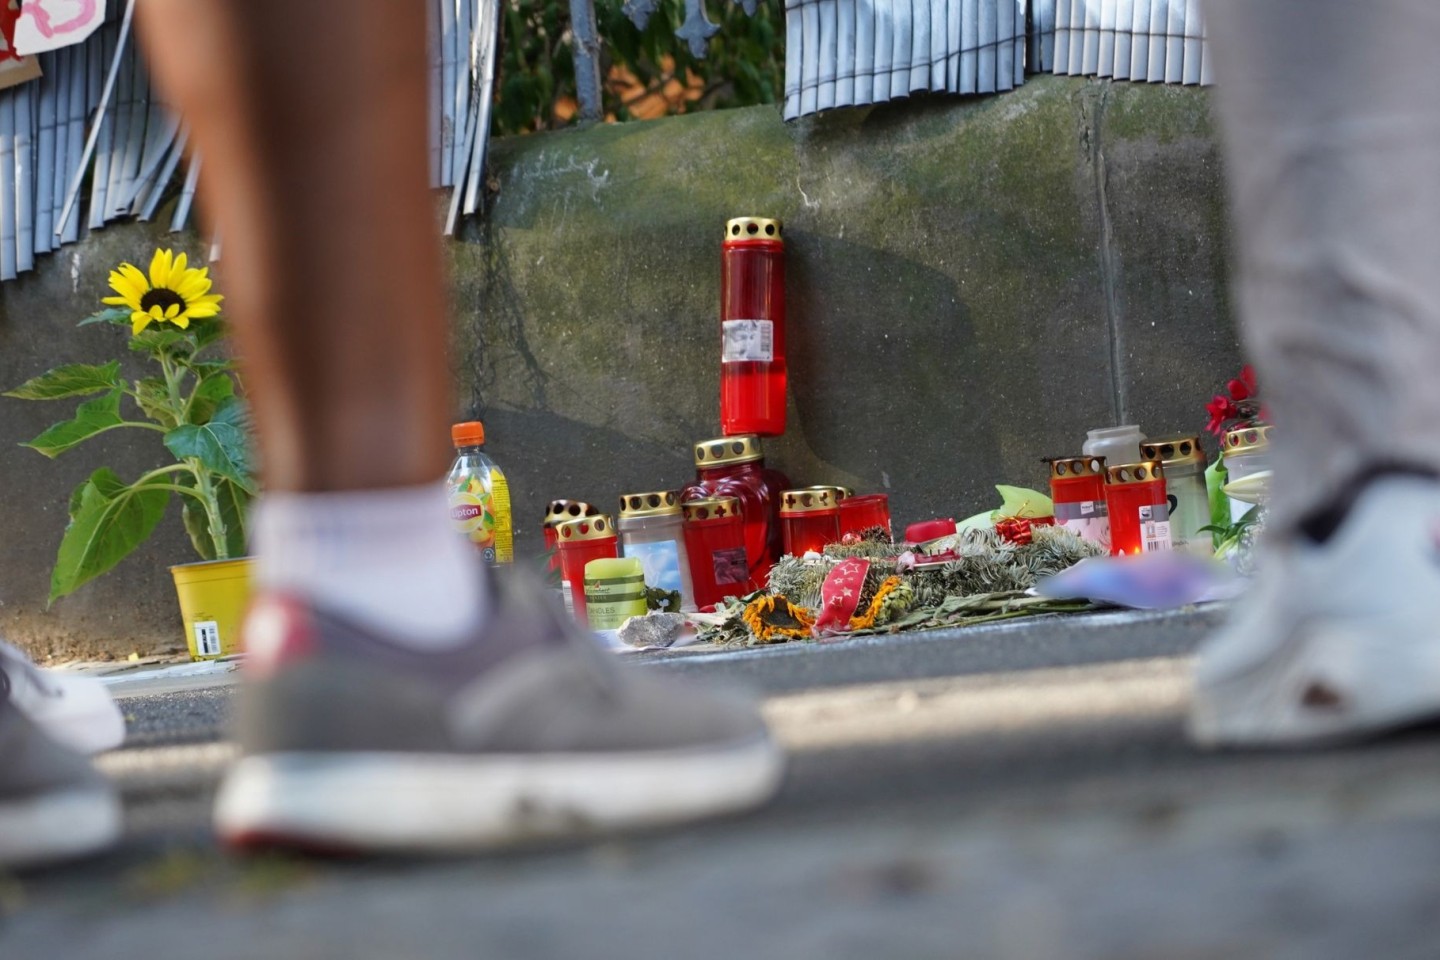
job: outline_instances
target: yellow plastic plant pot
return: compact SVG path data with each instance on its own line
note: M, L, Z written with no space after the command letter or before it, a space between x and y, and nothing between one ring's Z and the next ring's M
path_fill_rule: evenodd
M251 558L240 558L231 560L207 561L173 566L169 568L175 581L187 643L192 660L216 659L241 652L240 627L250 593Z

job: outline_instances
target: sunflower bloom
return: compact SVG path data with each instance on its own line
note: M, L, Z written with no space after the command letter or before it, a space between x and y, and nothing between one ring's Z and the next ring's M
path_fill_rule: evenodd
M152 323L169 323L186 330L192 321L217 316L223 296L209 293L212 283L208 276L208 268L189 268L186 254L175 255L169 249L157 249L151 262L148 276L133 264L123 263L109 274L109 284L117 295L103 298L102 303L129 308L133 334L138 334Z

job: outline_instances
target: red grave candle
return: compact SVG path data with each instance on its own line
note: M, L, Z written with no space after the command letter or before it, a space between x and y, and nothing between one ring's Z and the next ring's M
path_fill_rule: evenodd
M559 499L549 502L543 524L543 531L545 546L548 557L548 571L557 572L561 570L560 558L555 527L560 523L573 519L598 515L599 509L582 501Z
M685 544L696 605L702 611L709 612L726 596L744 596L758 588L751 576L747 556L745 531L740 502L736 497L716 497L692 500L683 504Z
M580 623L588 625L584 588L584 567L591 560L618 557L618 539L612 519L608 515L600 514L592 517L583 517L562 522L555 527L564 585L562 592L567 607Z
M1111 554L1117 556L1169 550L1171 546L1168 499L1162 464L1158 460L1108 467L1106 471L1105 499L1110 524Z
M785 552L798 557L810 551L820 552L826 544L837 542L840 538L840 510L835 488L818 488L796 489L784 491L781 498L780 514L783 531Z
M739 502L744 528L744 539L751 580L759 586L768 582L768 571L781 554L783 542L778 513L781 492L791 485L784 473L765 467L759 437L739 436L703 441L694 445L694 459L697 469L697 480L682 490L682 501L720 497L735 497Z
M786 414L786 380L784 247L781 221L776 219L744 217L727 221L722 251L721 302L721 431L728 436L750 434L773 436L784 434Z
M846 496L839 502L840 530L842 536L850 533L859 534L874 527L882 527L888 536L893 536L887 494L868 494L857 496Z
M1111 533L1106 500L1106 466L1104 457L1082 457L1062 458L1051 461L1051 475L1050 484L1056 525L1070 530L1083 538L1107 549L1111 548Z

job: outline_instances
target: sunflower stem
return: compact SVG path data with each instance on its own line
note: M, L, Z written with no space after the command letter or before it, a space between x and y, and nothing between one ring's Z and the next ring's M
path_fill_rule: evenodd
M217 560L227 560L231 559L228 547L228 530L219 507L217 493L209 470L194 457L187 460L197 481L197 488L206 511L209 531Z

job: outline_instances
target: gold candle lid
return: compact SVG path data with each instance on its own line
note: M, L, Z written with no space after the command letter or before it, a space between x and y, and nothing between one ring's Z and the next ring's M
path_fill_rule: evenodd
M681 504L685 521L701 521L737 517L741 517L741 507L739 499L734 497L717 497L692 500Z
M694 445L694 464L699 468L743 463L756 461L763 458L760 439L757 435L740 435L732 437L723 437L699 442Z
M1097 475L1103 477L1105 472L1105 457L1087 457L1058 458L1050 461L1051 473L1052 478L1071 478Z
M837 503L855 495L851 488L835 485L813 485L801 489L814 490L828 490L833 492Z
M1205 458L1199 435L1182 435L1141 441L1140 448L1142 459L1148 461L1160 460L1166 465L1179 465L1192 463L1205 464Z
M728 240L751 239L763 239L782 240L783 224L779 218L747 217L738 217L727 220L724 237Z
M835 488L830 487L783 490L780 499L780 516L786 516L813 513L832 512L838 510L838 501Z
M1266 450L1270 444L1271 425L1266 424L1240 428L1227 432L1222 439L1222 452L1225 457L1229 456Z
M620 514L621 519L666 516L678 516L682 513L679 494L676 490L625 494L620 497Z
M1152 460L1137 463L1117 465L1106 469L1106 479L1109 484L1116 485L1147 482L1164 478L1163 464L1159 461Z
M589 516L599 515L599 509L584 501L561 499L555 499L548 504L543 524L546 527L553 527L568 520Z
M558 542L562 544L591 540L607 539L616 537L612 518L604 513L593 516L567 520L556 525L555 529Z

